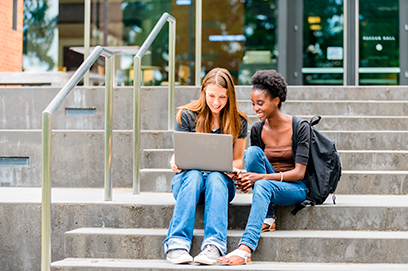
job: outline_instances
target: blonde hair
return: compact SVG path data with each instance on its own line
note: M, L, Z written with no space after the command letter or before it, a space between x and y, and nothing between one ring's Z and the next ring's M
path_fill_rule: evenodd
M201 88L200 98L196 101L194 101L186 105L178 107L178 111L175 119L181 124L181 116L183 109L187 109L197 113L196 124L196 132L211 133L211 126L212 116L211 111L206 102L206 86L213 84L223 88L227 89L227 95L228 99L227 103L220 113L220 129L222 134L231 134L233 137L233 143L237 139L242 128L242 123L240 117L242 117L248 120L246 114L238 110L234 83L231 75L227 69L221 68L214 68L204 78Z

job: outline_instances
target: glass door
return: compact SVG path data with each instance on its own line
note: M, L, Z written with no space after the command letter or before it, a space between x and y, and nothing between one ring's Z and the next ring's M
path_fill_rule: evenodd
M359 0L359 66L358 70L359 76L359 85L399 85L400 66L399 43L399 0L369 0L371 1Z
M304 7L303 28L303 66L302 70L303 76L303 85L343 85L343 22L343 0L303 0Z

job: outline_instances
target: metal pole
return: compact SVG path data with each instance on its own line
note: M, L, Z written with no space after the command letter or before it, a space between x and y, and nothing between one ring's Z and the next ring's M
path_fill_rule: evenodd
M358 86L359 84L359 0L355 0L355 85Z
M348 31L348 9L347 11L348 0L343 0L343 85L346 86L347 86L347 73L348 69L347 65L348 65L347 59L348 55L348 41L347 37Z
M202 39L202 0L196 0L196 37L195 41L196 53L195 77L195 85L200 87L201 83L201 59Z
M42 241L41 250L41 271L49 271L51 267L51 123L52 115L47 112L43 112L42 117L43 124L42 125L42 143L43 147L42 162L42 221L41 228L42 226L41 243Z
M112 58L113 53L99 46L97 46L87 59L86 59L63 87L45 109L42 114L42 147L43 151L42 158L42 213L41 228L42 232L41 237L41 271L49 271L51 266L51 147L52 131L51 127L52 123L52 115L58 108L84 75L84 74L97 59L100 54L106 57ZM110 89L113 90L112 86L111 77L107 76L107 80L106 85L110 85ZM109 71L113 71L111 67ZM110 113L106 115L112 115Z
M90 22L91 4L91 0L85 0L84 13L84 60L89 56L90 40ZM84 76L84 86L89 86L89 71L87 71Z
M168 106L168 113L169 111L168 120L168 130L174 130L174 103L175 81L175 50L176 28L176 21L174 20L169 20L169 76L169 83Z
M141 71L141 59L139 56L135 56L134 59L134 110L133 108L134 114L134 129L133 133L134 137L133 156L133 194L140 194L140 173L139 175L140 167L140 115L141 83L142 76Z
M112 162L112 126L113 104L113 56L105 59L105 165L104 184L105 192L104 201L112 201L112 180L111 176Z

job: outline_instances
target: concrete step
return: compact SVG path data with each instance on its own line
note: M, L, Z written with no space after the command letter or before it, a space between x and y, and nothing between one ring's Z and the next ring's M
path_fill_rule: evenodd
M257 250L252 255L252 260L259 261L295 262L324 263L334 262L339 263L408 263L408 254L400 253L408 248L408 232L356 231L277 231L262 234ZM167 234L167 229L126 229L104 228L81 228L65 233L66 247L66 255L70 258L109 258L132 259L165 259L162 243ZM235 249L244 231L228 230L228 251ZM191 255L199 254L201 244L204 234L204 230L195 230L192 244Z
M359 131L363 130L368 131L406 131L408 126L408 116L346 116L322 115L322 118L319 124L315 126L318 130L322 131L326 130L339 131ZM249 115L249 120L250 128L255 122L259 121L256 115ZM309 120L314 116L312 115L299 115L299 117Z
M403 171L408 170L408 151L375 151L377 150L369 151L346 151L340 150L339 152L343 170L369 170L392 171ZM173 149L145 149L142 154L141 163L141 168L149 169L158 168L168 168L170 159L173 153Z
M3 113L0 119L0 129L41 129L42 122L41 113L55 96L61 88L45 87L30 87L14 88L0 88L0 103L2 106ZM55 113L53 117L52 125L54 129L104 129L105 109L104 87L78 87L73 90ZM168 109L168 87L143 87L141 97L141 128L150 130L159 129L167 129ZM133 87L118 87L114 88L113 105L113 129L133 129ZM192 87L178 87L175 91L175 108L199 97L199 92L198 88ZM154 110L158 108L163 110Z
M357 171L343 170L341 178L335 193L342 194L380 195L408 195L408 171ZM171 181L175 173L169 169L141 169L141 191L148 192L171 192Z
M51 193L52 199L51 235L52 243L52 259L56 261L66 258L64 244L64 232L84 227L135 228L167 228L170 222L175 201L171 193L143 193L134 196L131 189L113 189L113 201L104 201L104 189L53 188ZM279 213L278 220L278 229L284 229L296 223L305 226L309 229L318 225L333 225L334 228L341 224L344 229L353 229L360 230L365 228L383 230L388 230L388 225L395 227L400 223L406 227L406 207L408 200L402 196L358 196L337 195L338 200L336 206L330 203L304 209L295 216L289 215L290 207L284 216L284 209L276 208ZM4 218L2 223L7 222L7 226L0 227L0 232L4 245L9 253L4 254L3 260L15 263L9 270L19 270L22 266L26 266L25 270L40 270L41 248L41 187L0 187L0 215ZM245 225L252 196L238 194L230 206L230 224L235 226ZM202 228L203 215L202 204L198 208L196 220L196 228ZM333 215L339 215L338 219ZM162 250L161 246L156 250ZM14 257L18 257L17 263ZM332 218L336 219L331 223Z
M0 104L2 104L3 113L0 119L0 129L41 129L41 113L58 92L60 88L46 87L2 87L0 91ZM53 116L53 129L104 129L104 87L78 87L70 94ZM288 91L288 101L307 100L323 100L327 101L334 100L363 101L376 100L380 102L388 101L408 101L407 87L316 87L289 86ZM141 98L141 128L148 130L167 129L167 105L168 87L143 87ZM114 89L113 124L113 129L132 129L133 125L133 87L118 87ZM175 91L175 108L188 102L199 98L199 89L195 87L177 87ZM348 113L353 112L360 115L371 115L367 112L363 113L366 107L379 113L382 107L378 105L378 109L372 109L369 105L347 107L337 106L339 112ZM251 86L237 86L237 99L250 101ZM401 116L400 112L408 112L401 102L399 106L382 111L382 115L391 114L395 112L397 116ZM306 103L300 107L310 111L311 115L322 114L319 109L307 108ZM333 115L338 111L326 107L328 112L323 115ZM288 107L289 114L299 111L299 115L305 115L310 113L295 110L292 112ZM152 108L161 108L165 110L157 110L152 115ZM248 114L253 111L249 108Z
M287 100L282 106L282 112L292 115L322 115L353 116L404 116L408 115L408 101L368 101L340 100ZM248 114L253 115L254 113L252 103L249 99L238 101L239 109Z
M281 271L285 270L290 271L382 271L386 270L395 271L406 271L408 268L408 264L370 264L316 263L309 263L265 262L255 261L250 265L231 266L217 265L213 266L203 265L199 265L194 263L187 265L176 265L167 263L165 260L143 260L121 259L87 258L68 258L60 261L52 263L52 271L80 271L103 270L141 270L146 271L165 270L169 271L184 270L235 270L233 271L245 270L262 271L266 270Z
M408 97L407 86L364 86L354 87L332 86L288 86L288 94L287 99L290 100L376 100L380 101L387 100L394 100L398 101L400 100L407 101ZM237 98L241 100L249 99L252 87L250 86L236 86Z
M53 187L103 187L103 177L104 133L100 131L58 131L54 133L52 154L53 160L52 169ZM1 130L0 135L2 157L19 157L27 160L27 165L9 166L1 165L0 170L0 182L2 186L41 186L41 131ZM388 170L406 171L406 153L402 151L347 151L342 151L343 170L373 170L377 171ZM132 162L133 158L132 145L132 132L126 131L115 131L113 145L113 164L112 175L114 187L132 187ZM359 143L363 146L375 148L383 143L385 147L396 147L407 148L402 146L407 140L406 132L375 132L357 133L355 142L353 139L354 132L346 132L327 132L329 136L347 146L352 147L358 147ZM157 147L164 146L168 148L161 153L159 149L147 150L146 164L151 168L169 168L168 162L172 153L171 132L154 131L142 133L141 146L146 147ZM365 178L376 193L384 194L377 190L384 186L384 191L397 191L394 193L406 193L405 177L398 177L398 173L389 172L385 179L376 173L374 180L370 177ZM160 169L153 174L149 172L142 179L142 191L169 191L169 186L172 177L162 174ZM352 191L360 191L367 182L363 182L358 189ZM148 190L144 190L145 183L149 183ZM393 174L397 174L392 180L390 179ZM154 160L157 155L160 159ZM341 193L350 193L346 190ZM352 180L362 177L360 175ZM142 158L142 167L144 162Z

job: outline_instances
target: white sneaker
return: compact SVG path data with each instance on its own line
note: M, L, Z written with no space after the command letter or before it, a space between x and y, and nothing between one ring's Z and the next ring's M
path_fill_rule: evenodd
M166 258L167 262L175 264L189 263L193 261L193 258L186 250L182 249L176 249L168 251Z
M217 259L221 256L220 252L216 246L212 245L207 245L202 252L201 252L195 257L194 258L194 262L202 264L212 265L217 264Z

